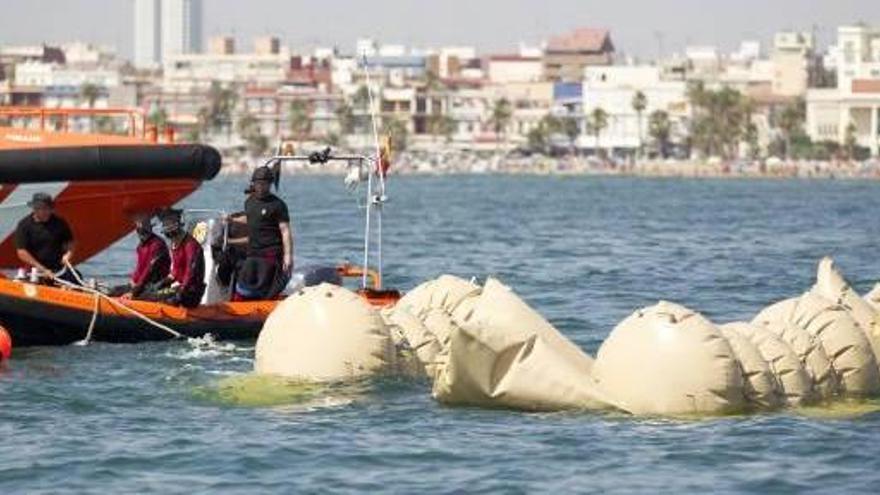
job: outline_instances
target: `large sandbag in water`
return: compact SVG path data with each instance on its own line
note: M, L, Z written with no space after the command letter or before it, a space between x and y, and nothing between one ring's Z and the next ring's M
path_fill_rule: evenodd
M421 318L422 313L430 308L441 309L448 313L452 312L463 299L479 293L480 287L466 280L452 275L444 274L437 278L421 284L409 292L397 302L395 306L407 309L414 315Z
M593 375L604 393L615 405L635 414L677 415L734 413L744 410L746 406L743 377L733 350L718 328L701 315L679 305L667 302L661 302L654 306L639 310L618 324L600 348L593 369Z
M764 359L757 346L751 340L736 329L740 325L749 325L745 323L730 323L719 327L722 334L727 340L733 351L742 369L745 389L745 397L750 406L759 409L775 409L785 404L785 398L782 386L778 381L768 362Z
M797 304L798 298L790 298L775 303L767 307L760 312L752 319L751 323L760 326L764 326L777 323L790 321L795 308Z
M800 406L809 404L818 400L812 380L796 353L783 341L765 327L747 323L733 323L725 325L725 329L734 331L745 337L754 344L769 368L782 391L787 405L792 406Z
M454 320L459 326L472 328L480 326L487 326L498 329L517 328L525 328L539 336L563 359L567 360L569 365L585 374L590 373L594 359L563 335L545 319L514 293L510 288L494 278L489 278L484 285L479 297L472 301L472 310L465 312L455 311Z
M863 299L876 310L880 312L880 283L877 283L870 292L865 295ZM880 358L880 356L877 357Z
M830 301L840 303L856 321L867 338L876 360L880 366L880 312L866 300L861 298L852 288L837 268L831 258L825 257L820 261L817 272L817 281L813 290Z
M485 326L457 328L452 335L448 360L435 381L432 395L444 404L508 408L536 411L549 411L571 409L603 409L611 407L602 397L591 378L573 367L557 353L555 348L533 332L496 328L490 324Z
M512 408L527 410L594 409L609 407L600 395L589 375L592 359L569 341L500 282L490 279L467 317L453 326L446 364L438 375L433 388L434 397L441 402L448 404Z
M280 303L267 319L256 343L255 372L295 378L320 381L340 380L365 376L391 369L395 364L395 355L389 332L377 311L356 294L344 288L324 283L298 291Z
M811 291L800 298L793 317L793 323L803 328L822 344L840 381L841 390L845 395L860 397L874 395L880 392L880 374L877 363L866 336L854 318L840 305L822 297Z
M795 352L811 379L817 399L826 400L832 398L842 392L839 378L833 367L831 358L825 349L821 341L800 326L790 321L767 322L763 327L783 341Z
M435 375L438 362L438 355L444 350L435 335L426 328L422 321L411 314L408 309L395 306L383 310L381 315L393 336L397 331L405 339L423 367L426 375L433 379Z

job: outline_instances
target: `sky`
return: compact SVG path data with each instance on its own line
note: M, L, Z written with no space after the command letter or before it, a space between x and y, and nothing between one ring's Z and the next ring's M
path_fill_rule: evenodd
M204 0L205 37L229 33L237 37L239 50L249 50L254 35L277 34L297 52L316 46L336 46L353 53L355 39L370 36L382 42L424 47L456 44L476 46L483 53L515 52L518 42L536 45L549 36L582 26L608 28L618 51L644 60L681 51L688 45L714 45L730 51L742 40L760 40L767 48L774 32L782 30L816 30L822 46L834 40L836 25L860 22L880 26L880 0L601 0ZM79 40L115 46L123 57L131 57L133 41L133 0L0 0L0 44L22 44Z

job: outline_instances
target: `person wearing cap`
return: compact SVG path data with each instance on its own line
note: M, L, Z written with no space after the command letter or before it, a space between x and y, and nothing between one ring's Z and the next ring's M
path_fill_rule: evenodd
M126 298L138 299L143 293L164 280L168 276L170 265L170 257L168 248L165 242L157 235L153 231L152 215L140 213L134 216L133 221L139 241L136 251L136 266L130 277L129 283L114 288L109 294Z
M249 195L245 203L245 221L248 227L248 254L240 269L240 279L236 292L244 299L255 299L272 298L281 292L286 285L293 267L293 239L288 208L285 202L271 192L271 186L276 179L275 174L269 167L261 166L253 172L250 186L246 191Z
M78 274L71 273L67 268L72 262L75 244L72 232L67 222L54 212L54 202L51 196L42 192L36 192L28 203L32 210L30 214L18 223L15 235L16 254L21 261L39 272L42 277L51 279L56 277L71 283L77 283Z
M204 280L205 272L205 262L202 248L198 241L184 229L180 210L166 209L159 213L163 234L171 244L171 266L169 275L158 284L155 289L142 295L140 299L158 301L190 308L198 306L206 288Z

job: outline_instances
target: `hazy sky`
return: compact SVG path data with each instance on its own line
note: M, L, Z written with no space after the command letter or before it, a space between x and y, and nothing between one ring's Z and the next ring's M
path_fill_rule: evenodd
M205 37L223 33L235 33L241 49L248 49L253 35L276 33L294 48L335 45L352 52L355 38L369 36L390 43L424 46L456 43L474 45L482 51L513 51L518 41L536 44L549 35L579 26L608 27L619 51L642 57L656 57L661 40L664 53L679 51L687 44L710 44L730 49L743 39L758 39L766 43L775 31L787 29L816 29L823 44L831 41L836 25L861 21L880 26L880 0L670 0L656 1L614 0L297 0L205 0ZM0 0L0 44L51 42L76 39L115 45L123 56L130 56L132 49L132 0Z

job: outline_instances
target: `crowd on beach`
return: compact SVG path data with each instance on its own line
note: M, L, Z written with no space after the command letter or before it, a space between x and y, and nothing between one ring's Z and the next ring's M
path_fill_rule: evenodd
M659 177L720 177L863 179L880 180L880 159L849 161L784 160L773 157L762 160L721 160L717 159L697 160L618 158L605 158L569 155L549 156L537 154L529 155L499 152L464 152L460 151L438 152L404 151L394 156L390 174L408 175L520 174L525 175L605 175ZM315 165L299 162L286 163L284 170L288 174L311 175L344 174L345 164L329 164ZM261 163L259 159L247 156L226 156L223 173L231 175L247 174Z

